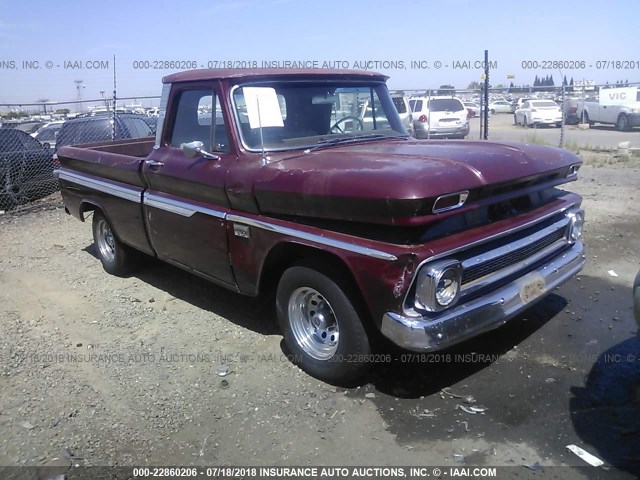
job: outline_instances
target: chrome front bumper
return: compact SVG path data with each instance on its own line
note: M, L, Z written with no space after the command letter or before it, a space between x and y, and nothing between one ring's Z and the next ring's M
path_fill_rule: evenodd
M571 248L560 253L541 266L517 280L486 295L460 304L433 317L411 316L388 312L383 316L381 332L394 343L408 350L423 351L433 351L442 349L505 324L510 319L526 309L581 270L585 263L582 242L576 242ZM522 292L526 278L544 279L544 293L532 301L524 303Z

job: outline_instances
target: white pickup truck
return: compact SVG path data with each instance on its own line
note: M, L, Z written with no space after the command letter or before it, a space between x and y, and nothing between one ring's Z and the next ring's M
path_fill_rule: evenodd
M614 124L617 130L623 131L627 131L634 127L640 126L640 87L626 87L622 88L617 88L601 89L599 93L599 101L588 101L584 100L578 101L576 115L582 122L592 124L596 123L609 124Z

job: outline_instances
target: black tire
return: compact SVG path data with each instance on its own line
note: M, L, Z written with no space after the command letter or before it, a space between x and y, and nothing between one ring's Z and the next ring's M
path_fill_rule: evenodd
M0 210L10 210L16 206L16 200L15 196L11 190L11 185L10 178L8 172L0 177Z
M115 235L110 224L102 212L95 210L93 217L92 228L94 241L96 252L103 266L104 270L113 275L120 276L127 276L138 267L141 254L132 248L120 242Z
M353 290L348 283L339 280L344 277L331 271L321 272L322 268L297 265L286 270L279 281L276 297L276 307L279 324L286 345L292 356L293 362L310 375L329 383L339 385L351 382L361 377L365 372L369 363L367 357L371 352L370 342L356 307L349 297L356 298Z
M18 172L14 170L7 170L0 181L0 210L9 210L16 207L21 204L26 203L26 198L23 191L23 186Z
M621 113L618 117L615 125L617 130L620 131L628 131L629 129L629 124L627 116L623 113Z

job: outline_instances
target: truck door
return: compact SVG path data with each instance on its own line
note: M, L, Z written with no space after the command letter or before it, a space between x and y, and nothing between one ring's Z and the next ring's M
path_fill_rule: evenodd
M169 99L164 127L152 154L145 160L142 171L148 185L144 197L144 213L151 244L159 258L187 269L227 286L236 286L229 259L225 218L230 206L225 191L225 184L228 167L238 159L230 151L228 131L220 106L219 97L210 86L192 87L173 86ZM179 146L193 141L203 141L205 151L214 153L220 158L212 160L199 155L194 158L187 157Z

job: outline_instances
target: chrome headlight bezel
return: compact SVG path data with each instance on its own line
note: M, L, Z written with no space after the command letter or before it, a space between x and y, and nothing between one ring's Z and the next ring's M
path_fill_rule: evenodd
M455 305L460 297L462 274L463 270L461 262L454 260L447 260L431 264L424 265L418 273L416 284L414 305L416 309L431 312L438 312L451 307ZM450 288L452 284L456 286L453 294L449 291L445 302L441 301L443 296L442 293L448 288ZM446 278L454 281L443 288L441 281Z
M569 223L567 233L567 241L571 244L573 244L580 240L582 237L584 222L584 210L577 210L566 213L569 219Z

